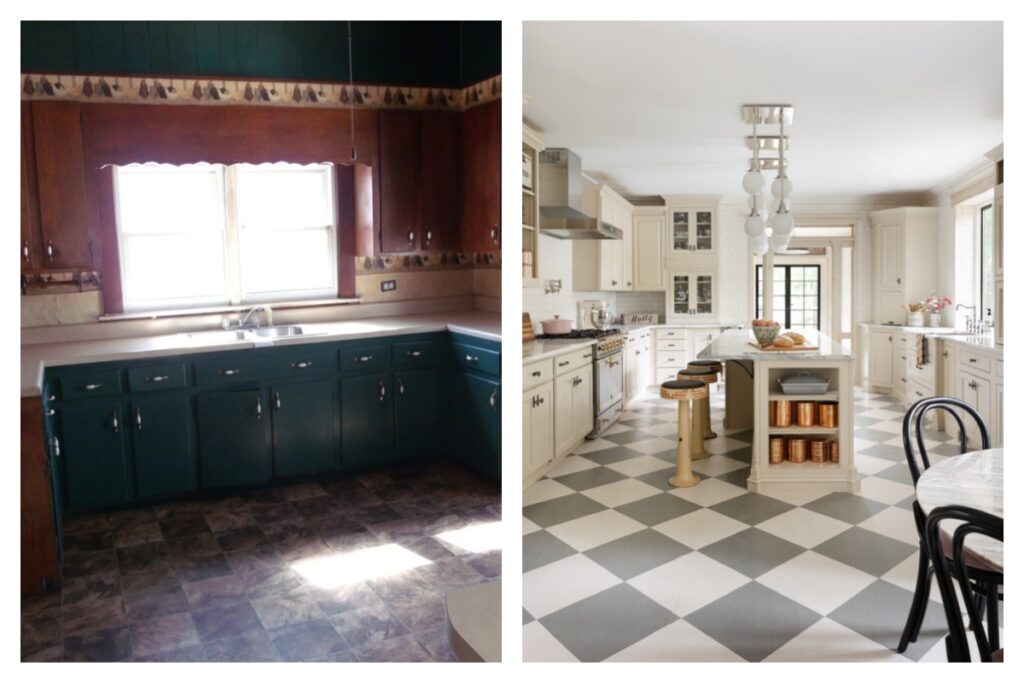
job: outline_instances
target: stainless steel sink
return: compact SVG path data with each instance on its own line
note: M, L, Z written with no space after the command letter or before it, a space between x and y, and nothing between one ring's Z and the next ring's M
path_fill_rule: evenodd
M246 341L248 338L244 330L211 330L185 334L189 339L197 343L209 344L220 343L235 341Z
M272 327L258 328L247 330L247 333L260 338L275 338L300 336L304 334L303 327L296 325L285 325Z

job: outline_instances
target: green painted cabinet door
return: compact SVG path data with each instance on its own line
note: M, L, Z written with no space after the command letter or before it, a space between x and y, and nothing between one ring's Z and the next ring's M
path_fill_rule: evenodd
M199 456L200 462L200 484L202 488L210 488L259 484L269 481L271 474L270 412L262 390L250 390L206 392L197 395Z
M331 379L327 380L276 385L271 387L274 466L274 476L281 477L304 475L337 470L339 466L339 451L337 435L338 418L336 381Z
M131 433L133 449L135 478L137 497L144 499L162 497L197 489L194 469L193 440L190 399L186 394L169 395L136 397L129 402L128 428Z
M63 436L62 449L66 482L68 510L76 512L126 503L131 497L128 482L124 416L121 403L117 400L82 402L67 404L63 407L61 418Z
M341 431L342 465L344 469L367 469L387 465L391 460L392 432L394 425L392 379L389 372L341 379Z
M440 394L439 386L440 374L436 368L395 373L394 383L395 395L395 461L420 461L432 458L439 454Z
M469 373L455 373L453 380L454 406L452 448L462 462L473 469L490 478L500 480L501 468L501 389L500 381Z

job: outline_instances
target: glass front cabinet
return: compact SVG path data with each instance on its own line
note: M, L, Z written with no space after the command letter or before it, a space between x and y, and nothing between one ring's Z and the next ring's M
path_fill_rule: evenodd
M669 206L668 211L669 224L667 252L668 256L699 255L712 255L716 253L717 239L716 210L712 208Z
M667 294L668 304L668 320L673 321L684 321L696 318L705 318L714 317L716 310L716 277L714 272L708 271L701 272L675 272L670 274L669 281L669 290Z

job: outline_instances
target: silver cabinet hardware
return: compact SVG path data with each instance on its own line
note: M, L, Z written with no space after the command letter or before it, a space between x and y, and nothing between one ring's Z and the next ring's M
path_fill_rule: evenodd
M407 351L406 355L409 357L420 357L422 354L422 352L417 350L415 351Z
M102 387L104 385L101 383L95 383L93 384L87 384L82 386L81 388L86 391L93 391Z
M261 398L257 396L256 407L256 418L259 422L262 418L262 409Z
M540 377L542 374L542 372L540 371L534 371L530 374L534 377Z
M490 231L490 235L492 239L496 244L497 242L497 225L494 225Z
M116 409L112 411L112 428L114 433L118 433L119 429L119 422L118 422Z
M55 248L51 239L47 241L46 251L47 259L52 263L54 259Z
M275 391L275 409L278 413L279 412L281 408L281 400L279 392Z
M143 426L140 407L135 407L135 420L138 432L139 430L140 432Z
M466 361L475 363L480 361L478 356L465 355L465 359Z
M401 379L397 379L398 386L398 390L400 395L404 395L404 385Z
M570 364L570 361L561 361L563 362L559 362L558 365L560 367L566 366Z
M497 391L495 388L489 398L489 404L492 410L497 410L496 406L497 400Z
M414 240L414 233L413 231L409 231L408 236L408 238L411 244Z
M55 458L56 457L60 457L60 445L58 437L54 436L51 439L51 443Z
M352 361L363 363L371 361L374 357L371 355L366 355L364 356L354 357Z
M224 376L232 376L240 373L240 369L234 368L236 369L223 369L218 372L219 375Z
M160 383L166 381L170 379L170 375L159 375L157 376L149 377L145 378L145 383Z
M48 401L52 401L56 400L56 396L54 395L49 395L46 400Z
M46 409L45 414L47 417L56 415L56 410L52 409Z
M426 238L428 244L432 238L432 231L428 230L426 233Z
M28 240L25 240L23 244L22 253L24 259L26 263L31 263L30 252L30 246Z
M383 402L385 400L386 392L386 388L384 384L383 380L379 380L379 400Z
M304 369L312 366L312 361L303 361L291 363L291 367L298 369Z

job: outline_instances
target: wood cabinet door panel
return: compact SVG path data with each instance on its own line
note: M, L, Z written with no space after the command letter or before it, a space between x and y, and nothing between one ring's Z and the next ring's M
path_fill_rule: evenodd
M458 138L458 121L456 112L436 111L425 111L421 113L420 192L420 248L424 250L445 250L458 248L457 194L458 173L457 164Z
M380 146L379 150L381 203L381 249L383 253L397 253L414 251L417 247L419 203L420 113L408 110L380 110Z
M467 251L492 251L500 248L500 160L501 142L500 99L462 112L459 142L459 155L461 179L460 219L462 250Z
M20 259L22 271L40 267L41 263L41 241L38 192L31 104L23 101L21 107L21 226Z

